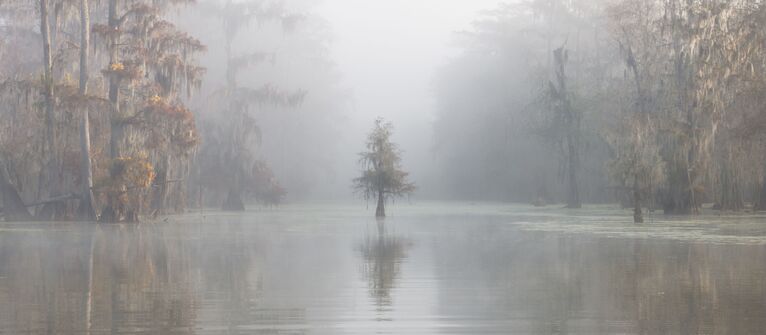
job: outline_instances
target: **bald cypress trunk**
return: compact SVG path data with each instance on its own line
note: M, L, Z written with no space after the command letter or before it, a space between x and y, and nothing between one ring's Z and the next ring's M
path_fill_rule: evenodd
M759 196L759 200L755 207L755 210L761 211L765 211L766 209L766 177L764 177L764 179L761 183L761 188Z
M231 188L228 193L225 201L223 204L222 209L225 211L245 211L245 206L241 195L241 191L235 188Z
M82 188L81 201L79 212L80 218L86 220L96 220L95 203L95 199L93 193L93 181L90 139L89 112L88 106L83 106L80 137L81 143L82 160L81 167ZM81 32L79 76L79 94L83 96L87 95L88 71L89 61L88 52L90 41L89 37L90 29L89 7L88 0L80 0L80 14Z
M50 30L49 19L48 0L40 0L40 29L42 37L43 47L44 84L45 110L46 136L46 144L48 151L49 157L53 157L54 138L53 133L54 132L53 121L54 106L52 64Z
M582 207L579 191L579 186L577 178L577 171L579 163L579 155L575 137L577 135L571 134L567 138L568 146L568 155L569 157L568 170L569 188L568 201L567 208L578 209Z
M120 149L120 141L122 137L122 131L119 118L119 80L116 75L112 74L109 76L108 91L108 98L111 106L110 117L110 137L109 141L110 155L110 159L113 161L121 156ZM101 214L100 220L103 222L116 222L122 220L126 215L127 209L120 203L120 199L115 195L109 194L107 198L106 204ZM107 43L109 58L109 66L111 67L119 63L118 54L118 37L114 33L109 35ZM117 0L109 0L108 5L108 25L111 31L115 32L119 31L117 11L118 9ZM113 174L110 178L114 179Z
M382 189L380 189L378 193L378 198L376 210L376 217L385 217L385 204L384 193Z
M741 186L740 180L738 163L735 160L734 156L728 151L722 163L719 180L720 188L719 193L719 199L716 208L723 211L742 211L745 207L744 193Z
M579 142L581 122L581 118L578 112L573 107L568 94L566 71L565 67L568 57L567 51L562 47L553 52L554 55L556 83L551 83L552 92L554 99L558 100L557 112L563 119L566 136L563 140L566 141L567 149L566 155L567 163L568 194L567 203L567 208L581 208L582 206L579 191L578 177L579 161Z
M112 107L111 118L110 149L110 158L115 159L121 156L120 149L120 143L123 131L119 118L120 107L119 104L119 78L115 75L109 76L109 89L108 93L110 103ZM119 22L117 14L117 0L109 0L108 13L108 22L109 28L113 31L119 31L118 21ZM111 33L108 41L109 59L110 66L120 62L118 58L118 37Z
M766 211L766 164L764 167L764 176L762 177L761 186L758 202L755 206L755 210L764 211Z
M168 154L160 165L155 168L156 172L155 183L157 190L153 192L152 211L156 214L168 214L168 199L170 192L170 180L172 163L171 158Z
M642 202L640 186L637 177L635 180L634 178L633 189L634 215L634 223L644 223L642 208Z
M55 146L56 142L55 115L55 103L53 69L50 21L49 0L40 0L40 28L43 45L43 61L44 71L43 84L45 120L46 131L45 136L46 149L44 151L47 156L44 170L41 174L41 179L38 186L43 190L39 195L46 196L57 196L60 192L60 172L57 154ZM63 216L65 208L60 202L52 202L44 205L42 209L38 212L39 219L48 220L56 220Z
M3 205L2 211L6 221L28 221L32 220L32 217L21 199L17 190L11 182L5 166L0 161L0 199Z

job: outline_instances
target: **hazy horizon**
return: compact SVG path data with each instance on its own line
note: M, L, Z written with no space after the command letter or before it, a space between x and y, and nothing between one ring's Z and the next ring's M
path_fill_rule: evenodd
M437 70L461 51L454 44L455 33L472 29L473 22L479 18L482 11L494 9L497 5L509 1L493 0L461 1L457 0L441 1L437 0L411 1L404 0L384 1L324 0L317 5L315 13L327 21L332 32L331 55L341 73L341 86L349 89L352 97L346 113L349 125L343 137L351 143L342 147L341 175L355 176L359 169L356 163L357 153L363 150L365 136L378 116L394 123L395 130L393 139L403 151L403 164L411 174L412 178L420 187L419 193L427 192L434 181L427 171L433 168L433 125L436 115L435 97L433 84ZM350 191L351 181L349 177L348 183Z

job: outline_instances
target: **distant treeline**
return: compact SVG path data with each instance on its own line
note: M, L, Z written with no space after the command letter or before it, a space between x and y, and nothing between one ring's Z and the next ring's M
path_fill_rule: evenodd
M667 213L690 214L708 202L723 210L744 210L749 202L759 209L766 209L766 148L764 144L766 121L766 4L759 1L673 0L597 0L589 1L531 0L499 7L484 14L471 31L461 32L457 37L463 52L440 71L437 89L439 108L436 129L437 151L443 166L444 191L463 197L543 203L562 202L577 208L584 202L620 202L637 209L637 221L642 207L661 208Z
M9 0L0 2L0 192L3 214L7 220L45 220L80 219L108 221L136 221L139 216L181 212L190 205L243 209L248 197L270 206L279 203L288 192L272 168L261 145L264 135L284 134L289 137L298 134L309 140L333 131L332 127L320 128L335 121L328 114L322 123L317 115L337 107L320 99L335 98L335 70L324 54L326 36L319 32L322 23L286 1L98 0ZM307 70L298 75L279 70L281 58L290 58L290 68ZM317 154L300 156L301 160L321 167L317 157L328 150L316 150ZM277 137L273 141L289 152L296 144ZM296 162L291 154L280 156L279 167ZM301 168L284 173L294 181L293 175L312 175ZM278 79L290 75L292 86L283 85ZM304 193L309 186L290 183ZM319 99L310 97L314 88Z

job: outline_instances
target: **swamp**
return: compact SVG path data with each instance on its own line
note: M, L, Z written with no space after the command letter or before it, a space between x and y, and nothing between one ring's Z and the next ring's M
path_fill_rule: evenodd
M766 0L0 0L0 334L759 334L766 325Z

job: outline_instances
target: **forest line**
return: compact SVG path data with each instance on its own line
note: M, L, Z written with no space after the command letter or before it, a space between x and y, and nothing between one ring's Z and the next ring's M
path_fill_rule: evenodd
M249 200L268 206L279 204L287 194L297 199L336 181L334 149L343 130L339 122L349 94L340 88L338 71L329 55L329 25L311 13L311 6L286 0L217 1L166 0L9 0L0 5L0 189L5 220L68 220L135 221L140 217L182 212L189 207L211 206L242 211ZM634 209L635 222L643 221L643 209L660 209L669 214L695 214L705 203L725 211L766 210L766 170L764 93L766 73L766 5L761 1L677 0L596 0L592 1L528 0L505 4L484 13L470 30L457 33L456 41L461 52L440 69L435 79L436 120L433 125L434 161L431 180L418 184L426 195L463 200L498 200L538 204L561 203L576 209L584 203L619 202Z
M759 1L672 0L596 1L533 0L501 6L484 14L471 31L464 32L457 38L463 53L443 68L436 83L439 103L436 137L449 188L468 196L537 203L564 202L571 208L579 208L583 202L612 202L616 199L633 209L636 222L643 221L642 208L662 209L667 214L696 214L704 203L713 203L716 209L731 211L766 209L766 161L763 138L766 115L763 108L764 93L766 4ZM465 176L473 171L481 171L470 178Z
M106 222L137 221L139 216L180 213L190 206L215 206L230 210L244 210L244 201L254 199L267 206L280 203L287 192L263 157L262 137L277 125L300 118L306 122L324 117L315 124L324 126L335 121L335 102L322 101L340 94L334 69L324 52L327 37L318 28L323 24L303 8L284 1L221 2L118 0L61 0L9 1L0 4L0 162L3 211L6 220L44 220L97 219ZM284 85L278 81L283 69L282 58L288 59L290 68L311 68L296 85ZM300 124L274 130L317 138L335 129L313 129ZM302 156L321 166L317 156L327 151ZM309 186L306 181L290 185L298 192ZM279 145L290 149L297 145L281 138ZM290 157L281 161L279 167L293 165ZM321 98L306 98L310 89ZM295 170L294 175L311 175L304 170ZM242 47L241 38L253 39ZM295 155L306 153L296 149Z

